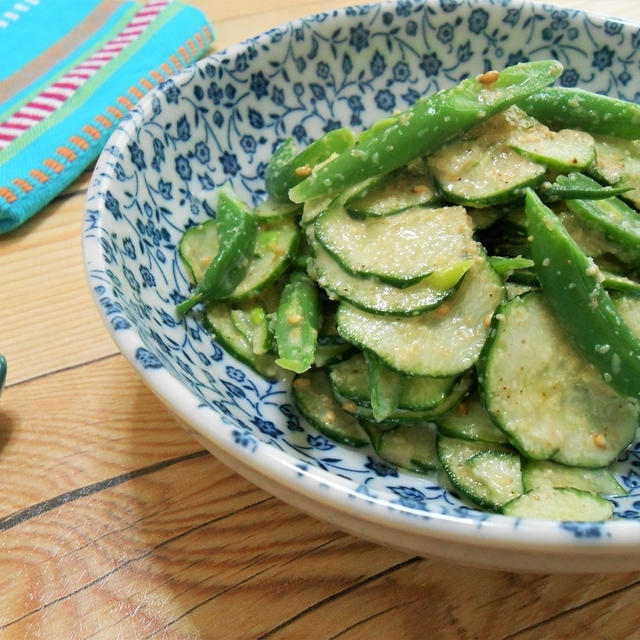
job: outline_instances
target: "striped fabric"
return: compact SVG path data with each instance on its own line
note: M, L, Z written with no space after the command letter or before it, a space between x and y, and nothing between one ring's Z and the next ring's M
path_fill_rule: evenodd
M84 0L80 3L63 0L0 0L0 108L0 233L14 229L34 214L68 185L95 159L115 125L147 91L205 53L213 38L212 28L197 9L169 0L150 0L146 3L122 0Z

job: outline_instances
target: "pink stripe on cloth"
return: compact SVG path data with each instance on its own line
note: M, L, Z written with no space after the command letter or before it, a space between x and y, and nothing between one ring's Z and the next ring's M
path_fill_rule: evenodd
M133 42L168 4L170 0L161 0L146 5L137 12L123 29L100 49L61 78L50 85L31 101L9 116L4 122L0 123L0 150L5 148L26 131L47 117L73 96L79 87L115 57L128 45Z

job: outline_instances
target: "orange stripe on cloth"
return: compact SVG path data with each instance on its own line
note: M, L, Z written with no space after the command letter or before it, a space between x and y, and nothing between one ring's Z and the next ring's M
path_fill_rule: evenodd
M50 179L48 175L38 169L33 169L31 170L30 170L29 174L39 182L41 183L45 183Z
M146 90L148 91L152 89L154 85L145 78L143 78L139 80L139 84Z
M184 46L180 46L178 49L178 52L182 58L185 64L188 64L190 60L189 54L188 53Z
M141 91L135 86L131 86L128 91L131 94L137 99L135 100L139 100L143 97L144 93Z
M197 55L197 50L195 45L192 39L190 38L186 40L186 44L189 49L191 56L195 58Z
M205 47L205 43L200 33L196 32L194 35L197 44L200 49L204 49Z
M161 70L165 72L169 76L173 74L174 72L171 68L167 63L162 63L160 66Z
M103 128L108 129L114 126L114 123L109 119L103 115L99 114L94 117L95 121L103 127Z
M56 151L56 153L64 158L70 162L74 160L77 156L72 150L65 146L60 146Z
M208 44L212 42L213 40L213 35L211 31L206 24L202 29L202 32L205 38L205 40Z
M149 74L158 84L164 81L165 77L157 71L155 70L150 70Z
M117 102L118 102L128 110L132 109L134 105L133 102L126 97L121 95L117 98Z
M69 138L69 142L70 142L82 150L86 150L89 146L89 143L85 140L79 136L75 135L74 135Z
M59 173L63 171L64 166L52 158L46 158L43 162L44 166L50 169L55 173Z
M118 119L119 121L124 115L124 113L115 107L111 105L110 105L106 107L106 111L111 115Z
M0 197L2 197L6 202L11 203L15 202L17 200L17 196L9 189L6 187L0 187Z
M16 178L12 180L13 184L20 188L22 192L27 193L31 191L32 191L33 187L30 183L25 180L21 178Z
M183 65L180 60L179 60L175 54L171 54L169 57L169 60L174 66L178 71L182 69Z
M101 134L96 128L90 125L87 124L82 127L82 131L86 133L92 138L96 140L100 138Z

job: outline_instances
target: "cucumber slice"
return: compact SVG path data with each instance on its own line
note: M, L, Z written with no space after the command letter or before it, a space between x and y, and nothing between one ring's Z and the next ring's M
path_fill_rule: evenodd
M259 354L254 353L252 344L246 338L236 327L231 317L231 306L226 303L219 302L207 304L203 318L203 322L206 329L213 334L223 348L239 360L252 368L261 375L269 380L288 379L287 373L275 363L275 356L269 353Z
M511 136L509 142L512 148L529 160L547 166L550 170L565 172L587 169L596 161L595 141L592 136L585 132L569 129L562 129L556 132L540 124L528 129L514 132Z
M439 435L436 443L438 458L449 479L455 488L477 505L491 509L497 510L523 493L522 484L520 456L511 449L492 443L467 441Z
M384 282L397 286L407 286L413 284L433 272L446 270L470 258L473 248L471 221L462 207L447 207L434 209L415 207L393 215L380 217L353 218L337 200L315 221L315 238L339 263L347 272L357 275L375 276Z
M521 198L525 188L539 186L545 179L546 166L530 160L511 148L509 141L515 133L530 125L531 120L514 106L496 115L474 129L466 136L447 144L428 158L429 167L437 184L447 199L457 203L480 207L498 204Z
M369 444L369 439L366 433L355 418L344 411L335 401L325 369L315 368L295 377L292 388L295 403L303 417L321 433L334 441L351 446L360 447Z
M613 504L609 501L589 492L571 488L553 488L529 491L505 505L502 509L503 514L520 518L529 518L570 521L601 521L608 520L613 512Z
M453 294L458 282L470 266L470 260L460 263L451 269L450 288L443 287L438 281L438 287L432 285L439 273L434 273L415 284L404 288L400 288L382 282L375 278L356 276L345 271L319 243L315 243L312 250L314 255L312 267L318 284L333 295L363 310L378 314L401 315L411 316L435 308Z
M632 203L635 207L640 208L640 168L640 140L628 140L611 136L595 135L596 147L596 165L594 169L595 176L600 176L610 184L617 186L626 186L634 188L630 191L621 196Z
M349 343L345 341L330 343L324 343L319 341L316 347L314 361L314 366L319 367L325 367L341 361L349 357L353 350L353 346Z
M231 294L224 299L230 301L245 300L254 296L268 287L284 272L296 251L299 239L298 225L292 220L287 219L275 224L261 224L257 233L253 257L249 262L247 273ZM190 228L183 234L179 246L179 253L193 281L197 283L201 280L211 261L218 251L218 243L215 218L200 225Z
M638 410L635 403L618 395L602 379L595 369L574 350L540 293L533 292L503 304L495 314L491 334L481 357L478 375L484 405L494 422L507 433L512 443L527 457L540 460L547 459L571 466L600 467L609 465L634 438L638 421Z
M346 208L352 215L361 216L384 216L400 212L413 207L423 207L435 203L437 199L437 193L433 184L433 180L425 166L419 167L408 167L375 184L363 194L346 203Z
M275 221L279 221L287 217L296 215L302 211L302 205L289 202L279 202L269 197L259 204L253 209L253 213L258 219L271 222Z
M375 423L363 421L363 427L369 435L372 444L377 454L386 461L401 468L418 473L424 473L438 469L439 465L436 449L436 433L430 424L402 424L390 429L384 429Z
M349 359L331 366L329 370L329 376L333 390L342 397L364 407L371 407L371 388L367 363L364 354L356 354ZM453 390L457 377L443 378L411 377L403 376L404 380L397 401L397 409L405 409L411 411L429 411L443 402Z
M336 320L339 333L346 339L365 351L372 351L392 368L412 376L448 377L460 374L470 368L476 362L489 331L489 324L494 311L504 297L504 289L501 279L483 256L479 255L453 296L433 311L412 317L374 315L344 303L339 306Z
M569 467L546 461L526 461L523 467L522 474L523 484L526 491L555 487L574 488L604 496L615 496L626 495L626 491L617 481L610 471L602 468L596 469L583 469L575 467Z
M468 440L478 440L493 443L508 444L507 435L497 427L482 405L479 395L476 391L457 406L454 410L440 416L435 420L441 433L449 437Z

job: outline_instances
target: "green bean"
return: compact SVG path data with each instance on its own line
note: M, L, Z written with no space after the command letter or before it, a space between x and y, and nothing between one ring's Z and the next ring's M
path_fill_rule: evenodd
M245 204L226 190L221 190L218 197L217 220L218 251L212 260L200 281L189 298L176 306L177 315L183 315L197 303L224 298L232 292L245 275L254 249L257 232L257 221Z
M640 341L620 317L602 283L602 277L594 262L584 254L553 213L530 189L526 192L526 216L532 255L544 297L558 322L562 327L578 352L599 371L604 381L622 396L640 399Z
M575 88L548 87L521 100L517 105L541 122L552 128L578 128L590 133L621 137L627 139L640 139L640 105L633 103Z
M382 421L389 417L397 408L406 377L404 375L394 371L387 366L376 356L370 353L365 353L370 391L371 406L375 420Z
M293 138L290 137L285 139L278 145L267 166L265 172L265 186L269 199L276 202L285 202L288 200L287 193L281 194L282 186L285 182L285 174L291 162L296 156L298 152L296 144Z
M275 331L278 355L276 363L283 368L300 374L310 368L314 361L318 331L322 321L318 291L314 282L305 274L300 271L294 271L283 290L277 312Z
M573 172L567 176L559 175L554 183L544 183L536 190L540 198L546 202L551 202L580 199L587 200L600 200L623 194L634 188L627 186L620 187L603 186L596 182L587 178L581 174Z
M278 148L267 168L265 175L265 185L268 195L277 202L290 202L288 192L293 187L306 178L313 168L325 161L334 154L339 154L351 148L353 144L353 135L351 131L344 128L329 131L313 142L302 151L295 156L295 143L290 139L285 140Z
M294 202L304 202L314 198L331 194L371 177L385 174L406 164L416 158L431 153L448 141L467 131L498 112L552 83L562 71L562 66L556 61L539 61L511 66L500 72L490 72L463 80L459 85L417 101L411 109L395 117L391 117L384 125L374 125L376 135L362 134L354 147L314 170L312 174L289 191L289 198Z

